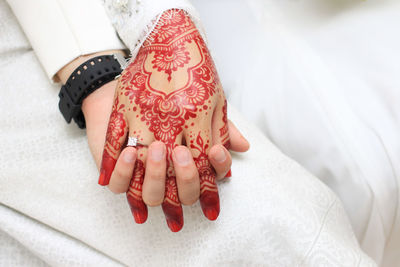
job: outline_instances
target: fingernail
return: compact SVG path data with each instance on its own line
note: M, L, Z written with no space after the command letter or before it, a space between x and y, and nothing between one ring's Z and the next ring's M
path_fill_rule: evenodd
M190 156L191 156L190 152L187 149L183 148L178 148L180 147L176 148L174 152L175 158L178 164L182 166L185 166L189 164L190 160Z
M215 220L218 218L220 210L219 197L218 193L213 191L205 191L200 197L200 201L203 212L206 217L210 220Z
M175 206L168 202L163 202L162 207L163 211L166 217L167 224L170 229L172 232L176 232L180 231L183 227L184 223L183 216L183 210L181 206Z
M225 161L226 160L226 156L224 150L220 147L219 147L217 152L215 154L214 158L216 161L221 163Z
M103 185L103 186L108 184L106 181L106 174L105 170L102 170L99 177L98 184Z
M232 177L232 175L231 168L227 173L224 178L228 178Z
M180 231L183 227L183 225L182 225L177 222L173 220L167 219L167 224L170 229L172 232L176 232Z
M156 143L151 146L151 156L152 160L157 161L161 161L165 156L165 145L161 143Z
M205 216L210 220L216 220L219 214L219 211L217 209L213 208L209 208L205 210Z
M136 223L141 224L142 224L147 221L148 213L147 207L145 204L142 200L139 200L133 197L129 194L127 194L127 198L131 211L132 214Z
M125 151L124 156L124 158L125 162L129 163L133 163L135 161L135 157L133 152L131 151Z
M100 174L98 182L98 184L103 185L103 186L108 185L111 177L111 175L116 163L116 160L109 155L107 151L104 151L101 164Z

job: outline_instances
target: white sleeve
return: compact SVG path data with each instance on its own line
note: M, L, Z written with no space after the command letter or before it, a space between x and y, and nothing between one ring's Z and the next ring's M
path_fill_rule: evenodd
M162 13L169 9L182 9L186 11L196 26L205 41L207 42L203 27L198 14L194 7L189 0L143 0L139 1L121 0L105 0L105 9L114 27L118 32L122 40L130 50L131 54L131 60L135 58L136 54L147 37L152 31L156 25Z
M38 58L45 70L49 78L53 78L56 73L65 65L80 55L88 54L106 50L125 48L116 33L106 14L101 2L97 0L7 0L29 40Z

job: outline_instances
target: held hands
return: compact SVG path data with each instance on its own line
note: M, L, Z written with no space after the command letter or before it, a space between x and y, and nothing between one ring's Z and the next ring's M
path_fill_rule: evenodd
M118 184L114 188L126 189L126 180L120 177L132 177L127 194L128 201L136 222L143 223L147 218L147 203L157 204L161 201L168 225L172 231L179 231L183 226L183 217L181 204L193 204L200 194L200 201L203 212L208 219L215 220L219 213L219 199L215 173L224 175L231 162L230 155L222 145L229 147L229 136L239 136L239 144L232 144L240 151L247 150L248 144L233 127L229 128L226 112L226 101L214 65L203 40L191 20L181 10L169 10L163 14L155 29L141 48L134 62L123 72L118 84L106 136L99 181L101 185ZM136 151L133 147L124 148L128 135L139 139L140 143L150 146L139 146ZM89 125L87 121L89 142L90 142ZM149 198L145 198L147 191ZM84 102L83 109L86 115Z
M107 128L108 121L113 103L113 97L116 86L116 80L103 86L91 94L84 100L82 108L85 116L87 134L89 145L97 166L99 167ZM157 163L157 162L150 164L153 159L147 158L146 162L145 177L143 183L142 198L146 205L151 206L157 206L161 204L164 199L165 191L165 173L160 173L159 169L155 165L166 165L166 158ZM174 167L176 170L176 176L179 200L185 205L189 205L194 203L198 200L200 183L197 168L191 157L188 165L180 167L174 161ZM132 147L125 147L122 151L118 158L116 165L112 174L108 188L115 193L125 193L128 191L134 168L137 155L136 149ZM228 151L221 144L216 144L210 150L208 157L216 172L217 179L223 179L230 168L231 164L231 157ZM232 123L228 121L229 133L232 151L243 152L247 150L249 146L248 142L244 138ZM183 156L183 152L189 151L186 146L179 146L172 151L177 155ZM221 160L221 150L227 158ZM154 144L151 144L149 149L152 149Z

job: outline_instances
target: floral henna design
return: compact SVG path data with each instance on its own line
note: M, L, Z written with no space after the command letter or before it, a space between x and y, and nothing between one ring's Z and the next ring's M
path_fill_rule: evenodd
M181 206L179 203L176 181L175 173L172 166L171 162L169 160L167 169L166 190L166 194L165 199L162 205L163 210L165 215L168 226L173 232L178 232L182 228L184 223L183 218L183 211ZM169 155L171 155L171 151Z
M156 52L154 58L156 58L152 61L153 65L154 63L153 68L155 68L159 71L164 71L167 75L168 73L168 81L172 80L171 79L171 75L172 71L177 71L178 67L182 67L189 62L190 59L188 50L187 52L184 47L177 47L177 48L171 51L165 51L161 50Z
M106 146L107 150L115 156L115 152L120 150L122 145L120 141L121 137L123 137L125 133L126 123L124 119L124 116L122 112L125 106L124 104L118 105L119 103L118 97L114 104L112 112L110 116L110 121L107 129L106 138L107 141Z
M99 185L108 185L111 177L112 172L116 163L117 158L122 145L125 140L127 124L124 118L125 106L124 104L119 105L119 100L120 99L116 98L114 103L107 130L106 137L106 141L103 153L99 181Z
M162 205L169 228L175 232L180 230L183 226L183 214L178 194L175 174L172 161L172 149L179 144L184 136L195 127L209 126L218 103L225 99L215 67L205 43L195 26L183 10L170 10L163 13L155 28L142 46L133 62L125 69L120 78L116 94L116 99L111 118L103 160L107 166L106 158L120 149L121 139L126 134L125 125L122 123L124 116L129 119L130 127L142 127L147 128L150 140L158 140L166 143L167 153L167 170L165 199ZM208 160L207 154L211 140L210 131L201 131L203 135L198 134L196 138L190 138L190 144L201 179L201 193L200 200L203 211L207 218L214 221L218 216L220 207L217 187L215 183L215 173ZM144 164L140 160L136 165L132 181L126 195L136 222L143 223L147 217L147 209L142 199L141 194L144 172ZM220 130L221 135L228 132L223 126ZM118 112L123 112L122 118Z
M166 12L163 16L148 42L141 49L134 63L126 71L128 77L133 77L129 83L123 83L121 89L128 98L140 108L140 120L145 122L149 130L153 133L156 140L162 141L167 144L168 164L168 169L172 169L172 149L178 135L182 133L184 126L189 120L198 116L200 112L212 111L211 102L205 102L218 90L217 86L218 81L214 66L204 42L193 24L183 11L171 11L172 13ZM163 209L167 219L168 224L172 231L179 231L183 224L183 215L177 192L175 174L167 174L166 193ZM207 185L206 178L212 177L208 184L215 183L213 188L214 194L210 197L207 193L211 188L203 188L202 202L206 202L203 208L205 214L210 220L215 220L219 213L219 200L215 182L215 175L205 175L212 172L203 148L203 155L197 161L203 172L203 185ZM166 73L168 84L172 79L172 73L184 68L189 79L181 87L169 92L151 85L151 76L157 71ZM197 62L190 64L191 58L188 43L198 51ZM146 63L149 59L152 64L150 70ZM122 81L130 79L123 74ZM205 161L207 161L208 170L205 169L206 165Z
M198 151L199 152L198 156L194 157L194 160L198 169L200 180L200 201L203 212L209 220L214 220L218 217L220 209L219 200L218 189L216 183L216 178L215 173L210 164L208 160L207 150L210 144L204 142L199 131L194 143L193 138L190 142L190 148Z
M142 160L138 159L137 158L133 175L127 194L127 199L129 204L136 223L141 224L146 221L148 216L148 212L147 207L143 201L142 196L142 190L143 180L145 173L145 166Z

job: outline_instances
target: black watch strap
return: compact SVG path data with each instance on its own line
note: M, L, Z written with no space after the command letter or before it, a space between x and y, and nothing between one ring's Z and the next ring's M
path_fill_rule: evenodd
M117 59L112 55L104 55L102 56L95 57L80 65L70 76L66 83L61 88L59 95L59 108L66 121L70 123L72 119L78 124L79 128L84 129L85 127L85 120L81 108L83 100L91 93L103 85L111 81L122 72L121 66Z

